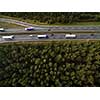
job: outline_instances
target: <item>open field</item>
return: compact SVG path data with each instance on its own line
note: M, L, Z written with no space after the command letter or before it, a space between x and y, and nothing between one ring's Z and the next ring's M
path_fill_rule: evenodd
M10 28L21 28L23 27L18 25L5 22L0 22L0 27L7 28L5 29Z

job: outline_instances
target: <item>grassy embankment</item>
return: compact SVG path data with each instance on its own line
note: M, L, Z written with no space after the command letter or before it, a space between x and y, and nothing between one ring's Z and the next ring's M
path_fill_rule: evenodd
M7 28L5 29L10 28L24 28L22 26L10 23L5 22L1 22L0 20L0 27Z

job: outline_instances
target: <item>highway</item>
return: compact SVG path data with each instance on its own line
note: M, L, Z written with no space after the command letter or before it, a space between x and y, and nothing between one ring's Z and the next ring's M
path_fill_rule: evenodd
M75 38L76 40L79 39L100 39L100 33L99 35L100 30L100 26L50 26L40 25L36 25L20 21L11 19L4 18L0 18L0 21L3 22L11 23L19 25L24 26L23 28L11 28L5 29L5 31L4 32L0 32L0 34L3 34L1 35L0 36L0 43L9 42L27 41L46 41L61 40L68 40L65 37L65 35L68 34L63 32L71 32L69 31L73 32L78 31L80 32L80 33L75 32L77 33L75 33L77 37ZM48 38L45 38L41 39L37 38L37 34L39 34L36 32L44 32L41 34L47 34L48 36ZM10 34L14 35L14 39L10 40L8 39L4 39L1 37L6 35L9 34L10 36ZM30 26L34 27L34 30L30 31L26 31L25 28L26 27L30 27ZM34 35L31 37L28 35L24 34L24 33L28 33ZM92 31L96 32L94 33L96 34L88 34L91 33ZM16 34L15 36L15 33L21 33L23 34ZM51 34L49 34L49 31L53 33ZM86 33L84 32L88 31L90 33ZM80 31L83 31L84 33L82 33Z
M42 32L40 31L44 32L47 32L48 30L51 31L56 31L54 32L58 31L56 32L60 31L59 32L65 31L63 32L74 31L80 31L78 32L84 31L82 32L89 31L96 31L94 32L99 31L100 31L100 26L56 26L42 25L36 25L24 22L16 20L4 18L0 18L0 21L3 22L11 23L16 24L22 26L23 26L23 28L19 28L21 29L14 28L6 29L4 33L12 33L10 32L17 33L22 33L26 32L24 29L24 27L28 27L30 27L30 26L35 28L36 29L30 32Z
M32 37L28 35L14 35L14 39L10 40L11 39L7 39L7 40L2 38L2 36L0 36L0 43L9 42L13 42L26 41L47 41L60 40L70 40L65 38L65 34L63 32L62 34L58 34L50 35L52 34L47 34L48 36L48 38L45 38L39 39L35 33ZM94 34L94 35L83 33L85 34L76 34L77 37L75 38L76 40L79 39L100 39L100 34ZM71 41L71 38L70 39Z
M87 27L67 27L64 29L59 28L61 27L57 28L39 28L41 27L35 28L35 29L31 31L27 31L23 28L13 28L5 29L5 32L0 32L0 34L13 33L30 33L43 32L54 32L52 33L57 32L61 32L59 33L66 32L77 32L75 33L79 32L77 33L81 32L79 33L83 32L81 33L85 32L89 32L92 33L90 32L100 33L100 27L99 26L97 27L89 27L91 28ZM51 29L50 30L50 31L47 30Z
M98 32L99 31L100 33L100 27L95 27L97 28L93 27L88 28L90 27L66 27L65 29L57 28L59 29L55 28L51 28L49 32L51 31L52 32L78 32L76 31L81 32L93 32L91 31ZM38 28L35 28L35 30L29 31L25 31L25 29L23 28L8 28L10 29L5 29L5 32L2 33L22 33L28 32L26 33L30 33L34 32L32 33L37 32L48 32L48 29L50 28L40 28L42 29ZM1 33L3 32L0 32Z

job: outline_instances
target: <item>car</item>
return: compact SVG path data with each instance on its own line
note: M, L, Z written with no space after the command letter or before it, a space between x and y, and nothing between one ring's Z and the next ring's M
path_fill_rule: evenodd
M30 35L28 36L33 37L33 35Z
M24 29L26 30L24 31L30 31L34 30L34 27L29 27Z
M52 36L54 36L53 32L51 35Z
M36 37L36 35L35 34L31 35L33 34L29 35L29 37Z
M51 29L48 29L48 31L51 31Z
M92 36L94 36L93 32L91 35Z
M4 32L6 30L4 28L0 28L0 32Z

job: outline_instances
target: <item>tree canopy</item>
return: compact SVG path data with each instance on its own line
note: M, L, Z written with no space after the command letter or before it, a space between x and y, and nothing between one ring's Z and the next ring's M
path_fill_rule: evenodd
M9 44L1 44L0 47L0 86L47 86L58 86L56 87L65 86L91 86L100 86L100 41L91 42L93 41L87 42L75 42L69 41L71 42L64 42L44 44L39 44L35 45L31 44L15 44L17 43Z
M36 21L42 22L50 24L56 24L58 23L63 24L67 24L65 23L70 24L76 22L89 22L100 21L100 13L98 12L0 12L1 15L5 15L8 16L21 18L26 19L30 19Z

